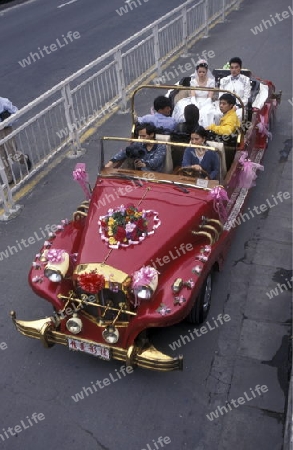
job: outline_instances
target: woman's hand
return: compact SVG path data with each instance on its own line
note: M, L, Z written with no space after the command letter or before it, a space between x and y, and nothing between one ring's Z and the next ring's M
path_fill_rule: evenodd
M199 165L192 165L191 167L196 170L200 172L201 172L201 166Z

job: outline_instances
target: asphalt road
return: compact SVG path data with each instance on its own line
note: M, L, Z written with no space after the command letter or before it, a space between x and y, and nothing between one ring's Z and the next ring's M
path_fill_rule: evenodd
M7 5L7 9L0 8L0 38L2 43L1 60L0 76L1 82L1 96L10 98L18 107L22 107L70 75L157 19L182 3L178 0L166 0L143 2L137 7L120 16L116 11L125 5L124 0L113 0L106 2L99 0L53 0L49 2L45 0L32 0L24 3L12 2ZM58 45L57 50L48 54L45 49L42 53L38 50L56 43L58 38L62 47ZM34 61L24 67L19 63L28 58L31 52L40 54L34 57ZM65 41L62 36L66 36L69 31L78 32L80 37Z
M171 442L160 447L169 450L249 450L259 448L270 450L281 450L287 382L286 345L282 345L257 367L257 354L251 368L249 358L241 353L235 354L232 350L238 342L241 323L249 313L243 310L243 299L254 275L249 272L261 231L266 225L266 216L262 215L242 224L238 229L223 270L215 279L213 301L209 320L221 313L229 311L232 326L228 333L220 327L183 346L180 351L184 356L184 372L161 373L139 370L122 378L76 402L71 398L95 381L115 374L122 364L115 362L106 363L85 355L71 353L61 346L46 350L37 342L17 334L8 318L9 310L15 309L18 317L29 320L51 314L50 305L33 295L27 284L27 273L38 247L38 243L25 248L19 248L15 254L0 262L1 272L1 296L0 349L1 370L0 375L1 431L23 423L27 426L17 436L0 439L1 448L8 450L28 449L101 450L157 450L154 443L161 436L170 438ZM277 4L272 0L246 0L240 10L231 15L228 22L215 28L208 39L203 40L192 49L193 56L205 49L214 50L216 57L210 62L213 67L221 66L230 56L241 55L246 66L259 76L274 81L278 89L283 89L283 97L274 131L274 135L264 159L265 171L259 173L256 187L252 191L247 207L261 204L274 193L284 166L279 163L279 152L291 134L292 108L288 100L292 98L292 61L287 42L292 42L291 17L256 36L249 29L275 13L288 10L287 2L282 0ZM21 201L26 206L19 218L0 226L0 247L1 251L43 230L46 225L59 224L61 219L69 217L83 198L78 186L71 181L71 173L76 162L65 160L29 195ZM230 412L226 420L236 421L228 431L224 427L224 417L210 423L206 416L212 409L210 400L218 396L222 405L222 394L228 386L231 368L237 367L238 396L256 384L265 384L260 365L271 366L277 381L268 398L277 403L276 412L267 406L257 415L257 408L244 406L259 432L256 439L241 412ZM190 328L186 323L153 333L154 344L164 351L173 354L169 346L182 335L187 335ZM127 135L130 122L128 117L116 115L99 130L100 135ZM83 160L87 163L92 181L94 180L98 136L94 135L87 144L88 151ZM269 248L263 254L263 280L271 270L267 264ZM258 343L245 336L248 349L258 348ZM284 306L282 325L290 319L288 306ZM45 415L35 423L31 417L34 412ZM284 259L282 267L288 268L287 252L284 247ZM279 235L280 249L284 239ZM63 32L61 27L54 36ZM283 306L280 296L277 301Z

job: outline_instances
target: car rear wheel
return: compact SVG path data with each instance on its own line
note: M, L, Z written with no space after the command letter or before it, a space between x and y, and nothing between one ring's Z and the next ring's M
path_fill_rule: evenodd
M208 315L211 304L212 284L212 273L209 274L203 284L199 295L195 301L191 311L187 317L187 322L194 324L199 324L203 323L206 319Z

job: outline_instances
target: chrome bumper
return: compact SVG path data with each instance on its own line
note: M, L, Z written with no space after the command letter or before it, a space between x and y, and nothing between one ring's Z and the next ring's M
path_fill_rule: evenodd
M109 348L111 353L111 358L114 359L125 362L126 366L135 366L148 369L160 371L164 371L183 370L183 357L181 356L173 358L158 351L154 346L147 342L145 345L141 346L132 345L127 349L117 347L103 346ZM11 311L11 318L17 330L24 335L32 338L41 340L44 346L47 348L51 347L55 344L60 344L68 347L68 338L71 337L63 333L56 331L53 319L51 317L33 321L27 321L17 320L15 312ZM78 338L75 334L74 339L79 341L81 343L96 344L96 342Z

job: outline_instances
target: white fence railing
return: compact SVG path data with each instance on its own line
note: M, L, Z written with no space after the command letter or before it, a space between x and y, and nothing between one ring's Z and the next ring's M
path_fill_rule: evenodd
M79 135L95 121L117 107L124 111L127 107L127 99L132 90L150 76L160 77L164 66L169 58L180 51L186 53L194 41L201 36L207 36L211 26L217 22L225 20L226 15L233 9L238 8L242 0L189 0L184 3L92 62L51 89L13 115L13 129L6 128L11 122L11 117L0 124L0 182L0 201L5 212L0 215L0 220L7 220L20 209L13 199L13 193L52 158L59 152L70 144L72 157L78 157L82 152ZM32 164L31 168L19 153L28 155Z

